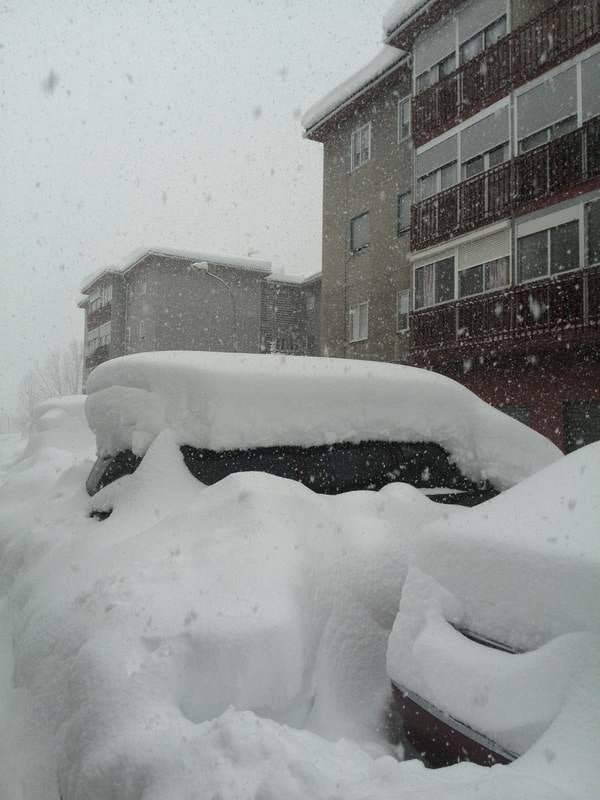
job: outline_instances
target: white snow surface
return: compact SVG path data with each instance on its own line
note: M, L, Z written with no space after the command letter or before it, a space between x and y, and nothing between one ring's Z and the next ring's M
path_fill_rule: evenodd
M300 121L307 132L369 84L382 75L397 62L405 57L405 53L397 48L384 45L377 55L363 67L328 93L305 112Z
M600 442L577 451L496 498L473 509L463 509L434 522L423 531L416 546L413 564L403 589L399 612L388 646L388 672L400 687L413 691L447 713L487 735L512 752L521 753L531 746L561 713L577 682L589 671L600 680L600 550ZM527 652L512 654L485 647L464 637L455 626Z
M600 702L597 672L581 679L542 738L514 765L489 769L467 765L429 772L416 762L399 763L385 748L380 727L389 684L385 672L386 643L412 552L425 526L448 512L405 484L335 497L318 496L299 484L255 472L231 476L210 488L201 485L187 473L171 430L161 431L136 473L105 488L115 511L102 523L89 518L84 481L91 464L93 440L82 429L81 399L57 403L38 414L26 455L0 488L0 710L6 735L0 738L0 798L67 800L183 800L194 796L227 800L362 800L503 800L508 797L542 800L593 800L600 778L596 749Z
M419 8L428 4L427 0L394 0L393 4L389 7L388 11L384 14L383 21L383 29L385 35L389 35L399 26L404 22Z
M287 444L304 446L369 440L435 442L446 448L464 474L474 480L488 479L499 488L509 487L560 457L560 451L547 439L480 400L465 387L441 375L411 367L353 360L284 356L193 352L143 353L108 361L96 368L88 379L86 412L90 426L96 434L98 454L109 455L130 448L141 456L156 436L167 427L173 431L177 443L216 450L236 449Z

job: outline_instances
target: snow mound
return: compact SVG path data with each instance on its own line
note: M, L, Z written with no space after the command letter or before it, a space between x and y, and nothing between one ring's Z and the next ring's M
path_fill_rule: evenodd
M427 5L426 0L394 0L393 4L389 7L388 11L384 14L383 21L383 29L385 35L389 35L412 15L416 11L421 7Z
M399 365L341 359L192 352L165 352L138 354L105 362L93 371L88 381L87 419L97 438L98 455L109 455L128 448L142 456L157 434L166 428L173 429L177 443L216 450L237 449L288 444L303 446L372 440L420 442L436 442L446 449L466 476L475 481L487 479L499 489L509 487L560 457L560 450L542 436L490 406L456 382L435 373Z
M403 589L400 608L388 646L388 670L394 682L483 733L512 752L521 753L531 746L557 717L577 682L590 670L600 676L600 622L595 611L600 607L600 443L581 449L496 498L473 509L463 509L427 526L416 546L414 563ZM480 645L461 635L457 627L528 652L511 654Z
M395 48L385 45L380 51L377 56L361 69L331 91L307 110L302 117L301 121L305 130L309 130L320 122L328 115L364 88L387 72L391 67L405 57L405 53Z

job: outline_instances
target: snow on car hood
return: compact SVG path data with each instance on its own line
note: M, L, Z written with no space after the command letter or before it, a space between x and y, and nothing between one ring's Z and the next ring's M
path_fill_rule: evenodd
M87 419L96 436L99 455L109 455L128 448L141 456L159 432L170 427L178 443L215 450L238 449L286 444L303 446L371 440L436 442L447 450L465 475L475 481L486 479L499 489L511 486L560 457L560 451L544 437L488 405L455 381L431 372L405 366L341 359L197 352L164 352L138 354L105 362L93 371L88 381Z

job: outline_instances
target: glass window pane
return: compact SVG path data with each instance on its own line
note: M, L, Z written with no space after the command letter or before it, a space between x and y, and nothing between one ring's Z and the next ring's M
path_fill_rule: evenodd
M369 216L367 212L351 220L351 250L356 251L366 247L369 243Z
M411 106L410 98L406 98L399 103L399 139L402 141L410 136Z
M486 291L489 291L502 288L508 285L510 281L510 262L508 257L506 257L489 262L484 265L484 287Z
M587 205L587 238L588 260L589 265L600 263L600 200Z
M465 297L481 293L483 290L483 265L480 265L459 271L459 297Z
M366 339L368 336L368 303L363 303L359 305L359 339Z
M579 228L578 221L576 220L552 229L550 233L551 239L551 272L554 274L565 271L578 268L580 264L579 259Z
M551 135L553 139L557 138L577 128L577 117L578 116L574 115L557 123L553 126L551 131Z
M464 178L467 179L484 171L485 167L484 162L484 156L482 155L474 158L467 162L463 166Z
M454 72L456 68L456 60L455 53L450 53L446 58L439 62L438 67L438 79L440 80Z
M419 179L418 188L419 186L419 197L421 201L437 193L437 172L434 172Z
M441 168L441 189L443 190L452 186L456 184L457 180L457 165L455 161Z
M548 274L548 238L547 231L543 231L521 238L518 242L519 281L525 281L545 276Z
M461 64L463 64L477 56L484 49L484 41L483 32L480 32L461 45L460 50L460 56Z
M410 228L410 220L411 197L410 193L405 193L398 196L398 234Z
M526 152L544 144L549 140L550 129L546 128L523 139L520 143L520 152Z
M485 46L490 47L506 35L507 29L506 14L486 28L485 33Z
M506 160L507 154L507 144L503 144L490 151L488 155L489 161L489 167L490 169L502 163Z
M428 88L431 84L432 80L432 72L429 70L424 72L417 76L416 83L416 91L419 92L423 91Z
M454 289L454 258L449 258L435 263L435 303L441 303L454 299L455 294Z
M403 290L398 293L398 319L397 324L398 330L404 330L408 329L409 325L410 295L410 290Z
M415 310L424 307L424 268L415 269L414 278L415 304Z

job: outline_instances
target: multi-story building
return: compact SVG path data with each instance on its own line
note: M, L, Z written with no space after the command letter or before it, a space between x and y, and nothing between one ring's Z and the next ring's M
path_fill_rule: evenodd
M412 163L403 180L412 193L409 252L391 265L411 289L406 358L397 359L452 375L491 403L522 419L567 449L600 438L600 3L596 0L470 0L429 0L410 4L397 3L384 18L387 45L410 55ZM324 220L336 211L327 172L336 169L325 145ZM326 290L339 267L323 247L323 314L327 311ZM374 101L353 118L366 125L370 115L376 129L380 103ZM339 193L340 225L346 208L344 195ZM387 318L388 331L397 327L398 313ZM352 134L345 133L346 152L351 153ZM388 138L385 159L389 159L394 146ZM383 155L373 148L369 158L376 160ZM375 342L365 352L378 356Z
M178 349L253 352L281 352L289 354L318 354L320 275L313 275L305 280L272 276L270 262L168 250L147 250L137 254L123 266L104 269L85 281L81 292L86 296L78 303L85 311L85 374L105 360L134 352Z

